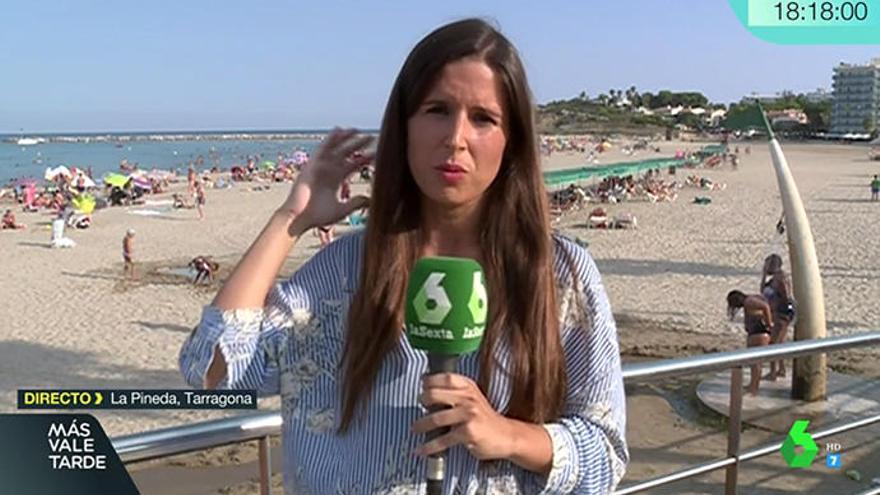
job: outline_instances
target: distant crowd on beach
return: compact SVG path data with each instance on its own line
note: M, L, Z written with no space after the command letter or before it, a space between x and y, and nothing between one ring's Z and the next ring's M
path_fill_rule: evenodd
M91 227L95 212L104 208L142 206L145 213L154 213L147 202L150 197L165 193L183 178L180 170L169 171L154 169L145 171L135 162L124 159L118 164L118 171L109 173L100 178L93 177L92 167L59 166L47 169L42 179L27 177L11 180L0 191L0 204L6 205L0 226L4 230L22 230L28 227L15 216L17 211L43 214L51 217L51 236L49 246L57 248L73 248L77 243L66 234L65 228L81 230ZM186 188L177 188L171 192L169 209L194 209L199 220L206 219L209 190L238 187L255 192L269 190L272 183L292 183L309 163L309 155L304 149L295 149L288 153L279 153L274 161L258 155L243 157L228 170L219 168L220 155L213 151L206 156L199 155L185 165ZM194 271L193 283L212 282L219 265L210 255L197 255L188 265ZM122 238L123 275L127 278L137 278L135 247L135 230L128 228ZM340 199L345 200L351 196L352 181L371 182L374 172L372 165L365 165L351 178L343 183L340 192ZM313 229L323 247L333 241L335 226L327 225ZM362 225L366 220L366 211L352 213L349 219L350 225Z
M604 177L587 184L571 182L565 187L549 191L548 196L551 212L554 216L554 221L558 221L568 212L580 210L590 204L615 204L641 200L654 203L675 201L684 188L693 188L708 192L726 189L726 184L713 180L707 176L696 173L696 169L711 169L729 163L735 169L738 162L733 159L727 149L722 147L711 152L697 152L681 149L676 151L675 158L680 161L681 166L670 166L666 170L670 179L664 178L664 171L660 169L649 169L638 175L613 175ZM613 216L602 206L597 206L590 212L588 228L635 228L637 221L631 213L621 212ZM677 179L678 168L684 168L690 171L683 181ZM694 203L706 204L712 200L705 196L696 196Z

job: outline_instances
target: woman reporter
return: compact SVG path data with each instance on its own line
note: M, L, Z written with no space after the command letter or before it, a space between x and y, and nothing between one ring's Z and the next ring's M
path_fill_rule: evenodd
M483 20L469 19L442 26L420 41L407 58L391 92L379 136L367 228L338 238L308 261L287 280L275 286L280 267L302 233L315 226L332 224L368 203L363 196L340 202L337 192L344 179L374 159L361 153L370 141L351 130L332 132L213 301L181 351L180 368L192 386L250 388L282 396L286 489L291 493L412 493L424 491L424 455L448 449L445 493L611 493L621 478L629 457L625 441L625 402L615 324L599 274L588 252L572 241L552 233L538 152L532 102L523 67L513 44ZM463 357L457 373L426 376L427 357L410 346L403 334L403 311L409 272L417 259L428 256L456 256L476 259L484 268L491 306L486 332L479 353ZM451 427L450 433L426 443L422 433L438 427ZM443 404L452 408L427 415L425 406Z

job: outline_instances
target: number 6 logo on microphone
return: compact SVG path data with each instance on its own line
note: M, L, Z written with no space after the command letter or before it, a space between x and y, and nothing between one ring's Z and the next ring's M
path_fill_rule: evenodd
M428 276L413 301L413 305L419 320L422 324L441 325L452 308L449 298L444 288L440 285L447 274L439 272L434 272ZM430 307L432 302L434 308Z
M487 313L487 292L483 283L481 271L473 273L473 285L471 295L468 306L472 316L474 324L485 324Z

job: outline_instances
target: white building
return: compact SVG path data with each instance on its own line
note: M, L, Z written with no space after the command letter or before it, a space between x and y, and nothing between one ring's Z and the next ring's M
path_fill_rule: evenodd
M834 68L833 81L833 93L831 123L831 133L839 135L852 134L868 134L877 129L880 118L880 58L875 58L869 64L859 65L842 63Z

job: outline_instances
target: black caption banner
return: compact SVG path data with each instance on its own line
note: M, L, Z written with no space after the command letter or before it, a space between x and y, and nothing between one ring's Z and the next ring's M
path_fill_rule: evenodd
M12 494L43 495L85 495L102 494L139 495L137 489L98 421L90 414L0 414L0 468L0 492Z
M72 389L58 390L20 389L18 393L18 409L56 410L61 409L81 410L86 409L210 409L233 410L257 408L257 395L255 390L236 391L230 390L178 390L156 389L76 390Z

